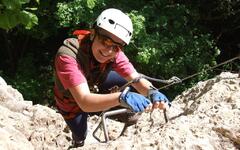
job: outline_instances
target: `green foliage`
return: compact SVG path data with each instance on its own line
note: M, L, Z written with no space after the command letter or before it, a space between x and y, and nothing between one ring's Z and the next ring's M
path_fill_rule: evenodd
M153 0L123 1L101 0L75 0L67 1L61 0L41 1L37 0L33 1L27 0L0 0L0 27L8 31L0 33L1 51L0 62L1 70L0 74L5 78L9 77L8 81L23 94L25 99L32 100L36 103L42 103L53 101L53 89L52 63L54 55L57 49L61 44L63 39L67 38L67 33L76 28L81 29L90 28L92 24L103 9L111 7L118 8L125 12L129 15L133 22L134 29L133 38L129 46L126 47L125 52L138 71L150 76L160 78L170 78L174 75L183 78L198 72L202 72L199 75L184 82L166 89L167 95L175 95L199 81L207 79L215 73L211 71L206 71L211 66L216 65L216 58L219 54L219 47L216 47L216 41L226 46L225 40L219 40L223 34L234 33L239 30L239 1L220 0L214 1L183 1ZM228 69L239 68L239 61L235 64L231 65L227 65L222 69ZM13 77L3 75L10 70L17 70ZM163 85L156 84L157 88ZM239 43L239 38L234 41ZM16 62L15 66L10 64ZM20 25L21 24L26 28L24 29ZM233 43L231 37L229 40Z
M159 78L169 78L173 76L177 76L183 78L198 72L203 72L184 86L188 87L196 82L207 78L211 76L211 72L204 72L205 69L216 64L215 57L219 54L219 50L216 46L210 34L204 33L199 30L195 17L199 15L196 11L195 14L190 14L191 10L184 5L167 3L167 1L159 1L155 0L153 4L147 5L140 11L133 13L145 18L138 19L133 15L129 15L133 18L134 24L137 30L134 35L135 36L131 48L129 48L129 54L136 50L138 55L130 55L132 60L136 60L137 68L140 72ZM173 91L169 92L173 95L184 89L183 87L178 88Z
M87 24L83 27L89 27L95 20L92 19L95 18L98 12L93 10L95 9L94 8L98 6L103 4L103 0L74 0L70 2L62 2L57 4L58 11L57 9L56 15L59 21L60 26L65 27L73 27L78 25L82 23L83 23Z
M53 90L52 92L53 84L53 73L52 66L48 65L46 66L42 66L39 68L36 67L37 63L33 54L30 53L19 62L17 73L13 79L9 79L10 84L15 88L19 90L20 93L22 93L25 100L31 100L35 104L39 103L43 104L47 104L51 101L48 100L53 100Z
M214 73L204 71L210 66L216 64L216 58L219 53L219 49L217 48L211 35L202 31L202 27L198 23L200 16L198 9L191 6L165 0L153 0L146 2L141 0L137 3L131 1L123 2L101 1L94 1L90 8L84 0L76 0L66 3L67 2L58 3L58 10L57 14L60 24L60 26L73 28L80 24L78 28L85 27L90 27L94 20L91 18L96 18L105 7L112 7L116 6L121 9L129 15L133 22L134 29L133 38L129 47L127 47L125 51L138 70L143 73L158 78L169 78L173 76L178 76L182 78L201 71L201 74L185 83L180 87L176 87L172 95L178 93L185 88L190 86L200 80L209 78Z
M38 8L38 9L36 12L36 14L39 20L38 19L39 23L38 26L34 26L30 31L19 31L22 32L25 34L27 34L34 39L40 40L40 42L44 42L42 43L48 42L49 39L47 38L58 38L58 36L64 36L64 32L60 32L58 27L58 23L55 13L57 9L57 3L60 1L58 0L53 0L49 1L41 1L41 3L37 4ZM36 5L31 4L33 5L32 7Z
M28 11L26 11L26 8L22 8L22 5L28 3L29 3L30 0L15 0L11 1L7 0L1 0L0 3L0 28L2 28L6 30L12 29L13 28L19 24L20 24L24 25L26 29L31 29L33 26L38 24L38 19L36 15ZM34 8L28 8L30 10Z
M136 37L141 34L143 34L143 33L145 30L145 17L142 15L137 12L139 11L134 10L132 11L127 15L131 18L131 19L133 23L134 35L134 37Z

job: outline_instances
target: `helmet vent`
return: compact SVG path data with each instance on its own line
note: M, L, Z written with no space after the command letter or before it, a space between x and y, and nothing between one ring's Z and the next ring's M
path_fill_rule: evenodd
M110 19L108 20L110 24L114 24L116 23L112 20Z
M120 10L114 8L110 8L105 10L98 16L99 17L95 20L96 22L96 28L100 28L105 30L114 35L120 39L126 44L129 44L133 34L133 25L131 20L128 15L124 13Z

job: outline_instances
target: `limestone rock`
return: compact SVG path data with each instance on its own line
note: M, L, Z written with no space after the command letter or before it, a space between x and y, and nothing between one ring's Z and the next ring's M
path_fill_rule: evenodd
M193 87L185 91L174 99L172 106L167 112L170 120L166 124L161 110L155 110L151 113L143 113L138 123L127 128L123 135L119 137L123 127L122 123L109 119L107 120L110 140L108 143L99 143L92 135L93 130L95 129L99 122L98 116L92 116L88 118L89 133L85 142L85 147L75 149L113 149L120 150L125 149L129 150L148 149L154 149L167 150L171 149L178 150L197 150L201 149L205 150L228 149L235 150L240 149L240 81L238 74L224 72L214 78L200 82ZM67 149L71 144L71 134L66 125L61 115L57 113L54 109L39 105L33 105L31 101L25 101L20 93L9 85L0 77L0 135L0 149L14 150L17 149L60 149L58 150ZM104 139L103 133L100 129L99 134L99 138Z

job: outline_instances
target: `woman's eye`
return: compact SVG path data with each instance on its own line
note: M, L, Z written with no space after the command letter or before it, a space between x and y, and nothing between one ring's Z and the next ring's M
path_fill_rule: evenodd
M107 39L104 41L104 45L105 44L108 46L112 46L113 44L113 42L109 39Z

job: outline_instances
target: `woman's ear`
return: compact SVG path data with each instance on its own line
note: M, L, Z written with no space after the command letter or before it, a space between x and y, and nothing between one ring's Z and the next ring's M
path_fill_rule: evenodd
M93 41L95 36L95 32L96 34L95 29L94 29L89 30L91 31L90 36L90 40Z

